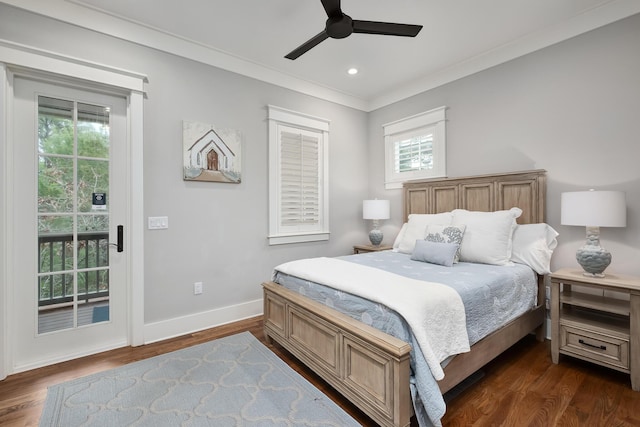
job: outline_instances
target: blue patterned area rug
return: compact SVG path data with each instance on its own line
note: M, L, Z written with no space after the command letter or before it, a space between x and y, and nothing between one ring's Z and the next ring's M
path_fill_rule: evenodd
M325 395L297 373L248 332L202 344L49 387L40 426L182 426L264 426L355 426L360 425Z

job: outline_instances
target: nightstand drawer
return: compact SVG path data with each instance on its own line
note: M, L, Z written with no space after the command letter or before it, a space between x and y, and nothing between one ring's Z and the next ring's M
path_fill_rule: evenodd
M566 325L560 325L560 351L564 353L570 353L581 358L600 364L629 372L629 341L587 330Z

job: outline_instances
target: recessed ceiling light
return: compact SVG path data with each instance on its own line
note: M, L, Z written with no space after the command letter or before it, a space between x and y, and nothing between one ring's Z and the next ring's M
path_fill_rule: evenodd
M358 69L354 68L349 68L351 69L347 69L349 70L347 71L349 75L354 75L358 73Z

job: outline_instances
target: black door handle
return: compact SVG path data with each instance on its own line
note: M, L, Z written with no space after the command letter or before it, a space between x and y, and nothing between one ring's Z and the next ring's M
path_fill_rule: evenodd
M114 246L117 248L117 252L123 252L123 225L118 225L117 228L117 243L109 243L110 246Z

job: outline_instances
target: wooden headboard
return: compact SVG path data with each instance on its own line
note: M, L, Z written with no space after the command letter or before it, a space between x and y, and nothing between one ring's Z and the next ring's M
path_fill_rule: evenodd
M455 209L464 209L476 211L489 211L505 210L515 207L521 208L523 212L516 222L521 224L538 223L545 222L546 178L546 170L532 170L528 171L464 177L409 181L404 184L404 221L406 222L409 214L431 214L445 212Z

